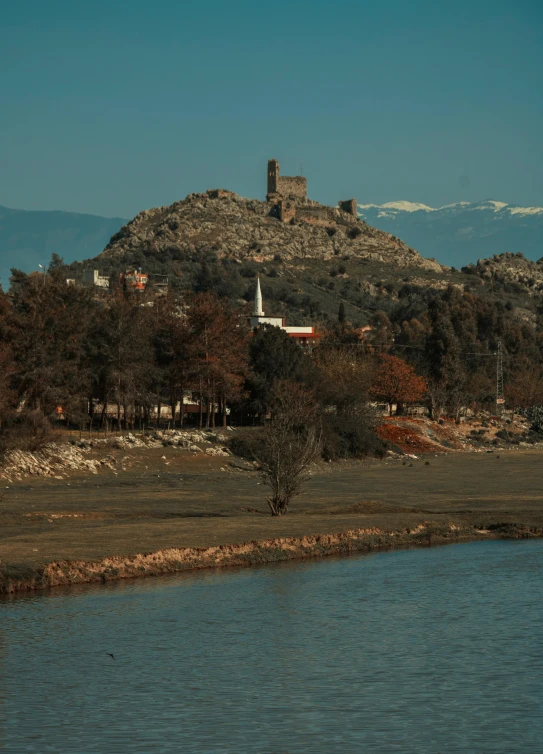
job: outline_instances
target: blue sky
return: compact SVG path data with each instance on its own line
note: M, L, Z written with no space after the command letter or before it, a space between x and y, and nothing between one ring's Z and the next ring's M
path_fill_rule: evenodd
M492 0L353 2L276 0L272 3L247 2L114 1L19 0L3 7L0 31L0 204L23 209L57 209L130 217L142 209L176 201L188 193L214 187L231 188L242 195L264 198L266 159L277 158L285 175L303 171L308 178L310 197L329 204L354 195L361 203L406 199L436 206L456 201L490 198L525 205L543 205L543 2Z

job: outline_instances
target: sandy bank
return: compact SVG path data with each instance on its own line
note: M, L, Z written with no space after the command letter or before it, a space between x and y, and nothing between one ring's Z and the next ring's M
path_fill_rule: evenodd
M96 561L56 561L35 569L5 566L0 569L0 593L11 594L18 592L47 589L51 587L162 575L196 569L251 565L330 555L408 547L425 547L473 540L506 538L510 539L543 537L543 529L512 524L498 524L483 530L450 522L443 525L425 522L412 529L389 531L377 528L356 529L334 534L272 539L242 544L203 548L172 548L125 557L115 556Z

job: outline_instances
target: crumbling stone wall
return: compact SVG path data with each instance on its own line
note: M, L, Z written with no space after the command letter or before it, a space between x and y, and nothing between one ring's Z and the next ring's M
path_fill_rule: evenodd
M228 190L222 189L207 189L206 194L211 198L229 198L237 195L233 192Z
M324 227L329 227L344 226L349 228L353 228L353 214L346 213L338 208L320 205L315 202L299 200L296 198L283 198L276 195L268 198L273 204L270 212L270 216L277 217L283 222L288 222L294 219L297 221Z
M338 206L342 211L357 217L357 204L356 199L345 200L339 201Z
M296 218L313 224L326 225L326 226L337 223L338 219L338 212L333 208L324 206L298 205L296 208Z
M280 168L277 160L268 160L267 185L267 190L268 198L275 198L274 195L278 195L278 197L288 197L292 196L298 198L305 199L307 195L307 181L305 177L301 176L290 177L286 176L280 176Z
M301 176L297 176L293 177L278 177L277 182L277 192L283 196L293 196L299 198L306 198L307 192L307 182L305 177Z
M286 199L281 199L279 203L279 217L282 222L287 222L294 218L297 213L297 209L296 205L292 200Z

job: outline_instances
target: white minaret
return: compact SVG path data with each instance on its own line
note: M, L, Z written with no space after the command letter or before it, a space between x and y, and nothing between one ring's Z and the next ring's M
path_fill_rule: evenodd
M266 317L263 308L263 303L260 282L259 278L257 278L257 283L255 295L253 312L249 320L251 327L255 328L263 324L272 325L278 327L284 327L284 321L282 317Z
M262 296L259 277L257 277L257 284L255 296L253 315L255 317L264 317L265 315L263 309L263 305Z

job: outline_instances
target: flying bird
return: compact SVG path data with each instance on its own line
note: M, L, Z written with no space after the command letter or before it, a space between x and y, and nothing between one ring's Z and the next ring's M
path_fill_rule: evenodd
M116 660L115 656L111 653L105 653L109 656L114 660Z

